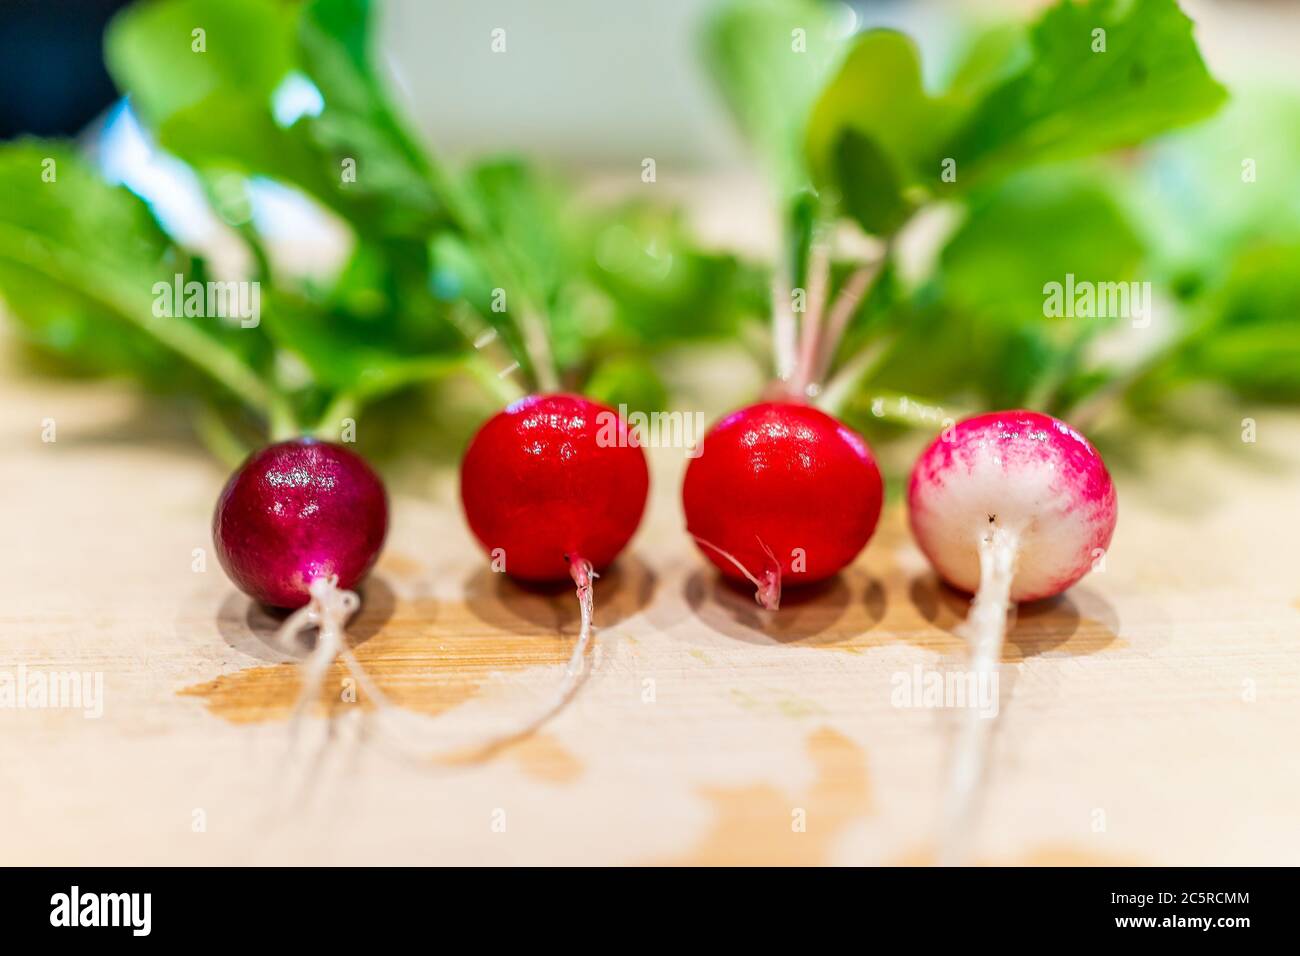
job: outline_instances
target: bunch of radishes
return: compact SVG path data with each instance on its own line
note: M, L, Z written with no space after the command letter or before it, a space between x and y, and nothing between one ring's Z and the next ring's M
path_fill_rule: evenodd
M947 427L915 462L908 490L911 525L918 544L943 580L974 595L965 629L976 674L990 673L998 665L1011 603L1057 595L1087 573L1109 545L1116 518L1115 489L1099 455L1083 436L1055 418L1028 410L978 415ZM686 473L682 495L688 533L726 577L754 584L759 605L776 613L783 587L808 584L832 576L857 558L875 529L883 500L882 477L864 438L803 399L816 385L803 378L779 400L760 402L727 415L709 431ZM641 521L648 490L648 467L637 438L611 408L571 394L535 394L514 402L483 425L468 447L461 469L462 501L468 524L499 570L528 582L574 581L581 612L581 630L557 700L528 730L564 704L582 675L593 628L593 579L620 554ZM218 501L213 529L221 562L234 582L251 597L268 604L297 609L281 631L286 638L307 625L320 631L296 714L318 693L327 665L340 654L382 704L382 694L362 675L341 634L360 601L352 590L374 564L388 528L384 486L362 459L339 445L303 438L271 445L254 455L234 473ZM953 760L947 804L948 850L956 857L981 771L988 726L971 713ZM806 357L822 348L815 335L805 338Z
M708 432L686 471L682 495L687 533L726 578L754 585L757 603L778 614L783 590L831 578L858 557L875 530L883 502L882 476L866 440L833 416L839 396L863 377L855 358L827 382L839 344L886 261L860 263L834 290L832 262L836 188L823 188L824 194L804 190L795 204L788 246L800 250L780 271L788 283L775 285L772 312L774 383L764 400L728 414ZM581 630L550 716L578 686L593 634L594 582L633 536L645 509L649 480L645 454L616 411L578 395L559 393L544 293L518 275L518 262L469 197L453 189L444 197L447 213L510 298L520 367L536 392L511 403L482 426L465 453L461 470L462 504L470 529L493 560L494 569L529 582L573 581L581 613ZM975 595L965 629L975 671L990 672L999 660L1011 602L1057 595L1084 575L1108 545L1115 522L1115 492L1101 459L1083 437L1055 418L1012 410L977 416L948 427L917 460L907 492L913 533L940 578ZM343 638L343 628L360 603L354 589L378 558L387 529L387 498L380 479L358 456L340 446L302 437L270 446L251 456L232 476L216 507L214 533L221 562L236 584L257 601L294 610L280 632L285 640L309 625L320 632L296 713L316 695L328 665L340 655L379 702L383 696L360 671ZM950 821L964 819L980 769L986 725L973 722L954 761ZM819 167L809 146L809 174Z

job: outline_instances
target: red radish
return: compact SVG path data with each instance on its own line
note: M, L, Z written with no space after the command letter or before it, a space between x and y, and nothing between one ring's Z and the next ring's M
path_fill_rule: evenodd
M580 396L567 394L530 395L511 404L484 424L469 445L461 466L461 496L468 525L493 560L494 568L531 583L571 580L576 584L583 625L559 699L562 705L580 675L591 631L591 579L616 559L637 528L645 508L649 478L645 455L616 411Z
M574 564L584 559L598 572L615 560L638 526L645 507L649 480L645 456L615 411L578 395L533 395L514 402L483 425L470 444L461 465L461 492L465 513L472 531L491 556L504 555L506 573L534 583L569 579Z
M778 609L784 584L808 584L830 577L849 564L869 541L879 518L883 489L879 470L865 440L834 417L807 403L812 399L834 410L864 375L871 352L862 353L845 364L835 379L823 385L844 332L882 267L883 259L856 268L831 300L833 230L822 225L809 236L789 236L808 253L800 288L793 287L790 274L779 274L774 284L771 316L775 378L767 394L777 399L742 408L724 417L705 437L697 455L688 466L682 490L687 530L711 562L729 579L754 583L756 601L767 610Z
M234 583L249 596L268 605L299 609L286 620L277 637L285 644L307 625L320 628L316 647L307 662L307 676L295 710L295 720L318 691L328 665L340 653L354 671L360 670L342 638L343 625L360 604L353 590L377 560L387 531L387 496L381 480L359 456L340 446L306 437L270 445L252 455L230 478L218 500L213 520L213 532L218 559Z
M830 577L849 564L869 541L881 512L883 487L880 472L864 439L832 417L808 405L789 402L765 402L737 410L719 421L704 438L701 453L688 464L683 489L683 503L688 529L707 557L730 579L755 583L757 603L774 611L779 605L783 584L807 584Z
M916 461L909 487L910 522L918 544L940 576L952 586L975 594L963 632L971 648L971 668L979 681L994 673L1001 656L1009 611L1014 603L1058 595L1082 578L1106 552L1117 521L1116 491L1100 455L1082 435L1054 417L1029 411L1003 411L971 417L946 430ZM953 762L946 812L947 838L943 841L950 859L959 858L970 828L966 826L981 773L989 723L971 710Z

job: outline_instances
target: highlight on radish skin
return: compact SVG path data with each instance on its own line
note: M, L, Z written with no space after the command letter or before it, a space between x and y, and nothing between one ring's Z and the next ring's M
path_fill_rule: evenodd
M616 559L637 529L646 505L650 477L644 452L616 411L581 396L568 394L544 394L519 399L487 421L471 441L461 465L461 499L470 529L493 561L493 569L528 582L574 581L581 614L581 630L555 703L528 727L533 729L563 706L581 679L593 626L592 580Z
M318 695L327 667L340 654L354 671L358 669L343 640L343 627L361 603L353 590L375 564L386 536L388 523L387 495L380 479L361 457L339 445L304 437L267 446L251 456L232 475L220 495L213 516L213 534L217 556L226 573L241 591L258 601L274 607L298 609L281 626L276 640L287 648L302 628L318 627L317 644L305 663L304 684L294 710L294 727L306 706Z
M687 529L707 558L730 580L755 584L755 601L768 610L778 609L783 586L813 583L835 575L859 554L874 532L881 511L883 488L880 472L865 440L831 416L811 406L795 402L763 402L730 413L705 434L700 454L689 463L682 490Z
M1109 547L1117 516L1116 491L1104 463L1094 447L1069 425L1048 415L1027 411L1003 411L968 418L948 429L923 452L912 471L908 494L910 523L918 545L944 582L975 595L962 632L969 645L972 675L981 682L996 674L1006 633L1008 611L1017 603L1059 595L1088 573ZM990 723L968 708L951 765L944 811L943 861L960 862L970 841L976 792L982 776Z

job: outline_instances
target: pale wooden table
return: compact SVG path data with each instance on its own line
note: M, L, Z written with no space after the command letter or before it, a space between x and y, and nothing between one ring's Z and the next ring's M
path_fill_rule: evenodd
M960 599L934 586L895 506L850 572L765 625L747 596L720 586L683 536L677 501L681 453L655 454L652 508L619 569L597 583L600 659L572 705L540 733L483 759L466 756L465 743L509 726L548 700L577 629L573 596L529 593L488 572L460 519L452 473L396 496L390 543L352 630L361 660L403 706L432 715L444 755L431 764L401 759L368 734L365 708L341 702L309 721L296 753L319 753L311 774L290 760L286 713L296 691L296 668L265 643L272 622L234 590L211 558L205 572L192 571L192 549L209 547L210 508L225 476L171 413L146 404L125 385L49 383L7 370L0 384L1 669L103 671L106 701L98 721L71 710L0 710L0 863L904 863L930 860L951 712L891 706L892 675L960 661ZM1022 614L1004 660L1003 705L977 855L987 863L1300 863L1300 546L1300 422L1261 417L1258 442L1229 455L1198 444L1153 455L1149 478L1120 475L1121 520L1107 566L1061 601ZM57 442L41 443L41 421L56 420Z

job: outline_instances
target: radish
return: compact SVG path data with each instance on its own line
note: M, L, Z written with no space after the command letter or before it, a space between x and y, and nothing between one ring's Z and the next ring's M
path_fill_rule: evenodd
M995 673L1005 638L1008 612L1015 603L1057 596L1082 578L1103 556L1114 531L1117 514L1116 492L1101 456L1083 436L1059 419L1031 411L1002 411L967 418L948 429L922 453L912 472L908 495L911 527L918 544L944 582L975 595L962 632L970 647L972 673L981 681ZM968 836L973 797L981 775L990 723L970 708L952 765L945 816L945 849L949 860L959 859Z
M791 402L765 402L737 410L723 418L704 437L701 454L688 465L683 487L683 504L688 530L708 558L728 579L754 583L756 601L769 611L778 609L783 584L808 584L830 577L849 564L864 547L874 530L881 512L883 489L880 472L864 439L832 417L808 405Z
M766 610L778 610L783 586L809 584L831 577L850 563L868 543L879 518L883 495L882 477L866 440L825 411L808 404L814 397L834 409L863 373L856 360L823 388L839 343L859 305L881 271L883 259L855 268L831 301L831 245L820 230L811 240L805 277L808 289L789 288L783 275L773 284L772 331L775 378L766 401L729 413L706 434L698 454L687 467L682 494L687 530L706 557L730 580L752 582L757 603Z
M387 500L383 483L361 457L338 445L304 437L267 446L251 457L232 474L219 498L212 523L219 561L235 584L248 595L267 605L293 609L309 603L312 581L334 577L345 591L357 585L376 561L387 532Z
M491 557L494 569L528 582L574 581L581 614L581 629L556 702L533 727L563 705L578 683L591 637L593 609L592 580L619 555L639 525L646 504L649 476L644 452L615 411L578 395L545 394L523 397L489 419L472 439L461 464L461 491L463 507L470 529Z
M269 445L249 457L231 476L217 502L213 520L214 543L220 563L237 587L255 600L274 607L298 609L285 620L276 637L286 647L299 630L312 625L319 629L318 643L306 663L306 678L294 710L294 724L318 692L329 664L340 654L354 672L361 670L343 640L343 626L360 605L354 589L375 564L386 536L388 521L387 495L380 479L362 458L341 446L305 437Z

